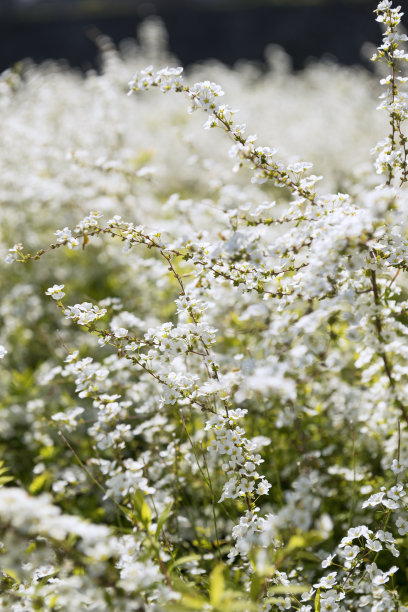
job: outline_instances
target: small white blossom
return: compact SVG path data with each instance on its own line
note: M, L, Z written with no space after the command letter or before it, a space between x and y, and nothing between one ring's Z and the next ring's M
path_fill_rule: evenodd
M63 292L64 286L65 285L59 285L55 284L46 291L45 293L53 298L53 299L58 301L58 300L62 299L65 295L64 290Z
M23 249L23 245L20 243L18 243L8 250L8 254L5 259L5 262L9 264L12 263L17 260L17 258L19 254Z
M124 328L118 328L114 330L114 336L119 339L122 338L126 337L128 334L128 330Z
M318 583L313 585L316 588L325 588L330 589L336 584L336 580L337 572L332 572L326 576L321 578L319 582Z

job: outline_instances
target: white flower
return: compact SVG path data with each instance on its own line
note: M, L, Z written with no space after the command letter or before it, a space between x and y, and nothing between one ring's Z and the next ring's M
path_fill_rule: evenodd
M256 491L257 494L260 495L267 495L272 485L266 480L264 478L258 485Z
M154 583L163 581L163 576L159 567L149 560L142 562L136 561L126 557L123 561L118 563L118 567L120 568L120 585L125 591L130 592L148 588Z
M143 90L147 90L153 85L154 81L153 70L153 66L150 65L143 70L140 70L133 78L129 83L130 90L128 96L134 91Z
M407 461L399 461L395 458L392 462L391 469L394 473L395 474L397 475L405 471L407 471Z
M372 495L371 495L369 499L364 502L363 501L362 507L365 508L369 506L375 507L375 506L380 504L383 503L383 499L385 494L385 492L380 492Z
M0 345L0 359L4 358L4 357L7 353L8 352L3 345Z
M224 95L224 93L220 86L209 81L205 81L194 84L190 89L190 98L192 102L192 109L199 107L203 108L205 110L217 110L216 98Z
M130 342L132 343L125 345L125 350L128 351L132 352L136 350L138 350L137 349L139 345L134 342Z
M122 338L123 338L128 335L128 330L124 328L118 328L113 331L115 337L119 339Z
M244 495L253 491L254 487L254 483L246 478L242 478L237 489L237 492L242 495Z
M22 252L23 246L21 243L18 243L8 250L8 254L5 259L5 262L9 264L12 263L17 260L18 255L21 250Z
M399 508L400 507L398 503L395 501L391 499L383 499L382 504L389 509L390 509L394 510Z
M326 568L330 566L332 561L336 555L334 554L330 554L323 560L321 564L323 568Z
M71 431L75 429L77 425L77 419L85 410L81 407L77 407L67 411L66 413L62 412L59 412L51 416L52 420L53 420L66 426L69 431Z
M360 550L360 548L359 547L354 545L355 546L345 546L341 556L345 557L347 561L351 561L355 559L355 557L359 554Z
M378 540L368 539L366 541L366 547L373 551L378 552L382 550L383 548L379 541Z
M56 284L49 288L48 288L45 294L51 296L54 300L58 300L62 299L65 295L65 294L62 290L64 289L64 285L58 285Z
M313 585L316 588L325 588L329 589L336 584L336 580L337 572L332 572L326 576L321 578L319 582L318 583Z
M78 350L74 350L66 357L64 361L67 363L71 363L77 360L78 356L79 356L79 352Z
M72 238L72 234L71 230L67 227L66 227L61 230L58 230L54 233L57 237L57 242L63 242Z
M286 168L290 171L297 174L302 173L313 167L313 164L309 162L297 162L295 163L290 165Z
M401 536L405 536L408 532L408 521L402 517L398 517L396 521L396 525L398 528L398 532Z
M54 233L57 237L57 243L66 243L69 249L75 250L79 248L79 240L73 236L71 231L67 226L62 230L58 230Z
M64 310L64 314L66 318L72 319L80 325L87 325L98 319L102 317L106 314L107 310L105 309L101 309L91 303L87 302L82 302L84 303L73 305L75 306L69 306Z
M167 67L158 71L155 80L155 84L165 93L172 90L174 91L180 89L183 83L183 79L182 75L183 69L182 67L172 68Z
M388 9L392 8L392 1L390 0L381 0L378 5L377 8L378 11L384 11Z

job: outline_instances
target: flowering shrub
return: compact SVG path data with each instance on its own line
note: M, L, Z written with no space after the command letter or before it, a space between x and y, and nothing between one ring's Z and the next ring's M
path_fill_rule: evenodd
M111 48L105 49L106 73L80 81L72 74L3 74L0 104L10 113L8 162L3 161L3 243L13 234L19 242L7 251L1 307L0 381L4 392L0 433L4 462L0 467L0 511L2 567L0 601L5 610L225 611L278 610L408 610L407 572L408 522L407 286L408 248L406 237L407 138L403 130L408 113L408 96L401 67L408 58L401 45L408 37L398 31L401 9L384 0L376 7L377 20L384 25L383 43L372 58L387 67L380 107L388 119L391 133L374 148L374 172L358 154L359 132L369 113L358 100L354 122L343 114L347 163L328 170L326 183L311 172L312 164L295 158L283 163L273 148L260 145L237 120L238 112L223 102L223 89L209 80L187 85L181 68L139 69L130 84L130 99L122 89L126 66ZM356 74L336 68L333 76L320 66L294 78L276 70L254 84L268 92L268 79L298 91L318 75L357 88ZM210 134L191 138L176 93L183 94ZM78 98L96 101L89 122L72 121ZM326 156L320 133L309 149L315 159ZM225 165L223 144L212 131L231 140L230 157ZM306 118L299 112L284 129L303 128ZM215 67L229 80L252 79ZM149 46L146 55L160 61L162 50ZM143 120L134 132L127 110ZM53 101L63 91L68 114ZM29 253L23 245L28 241L44 247ZM319 184L332 186L336 194L326 194ZM60 141L66 128L70 151ZM153 144L160 129L166 139ZM98 211L82 212L91 202ZM355 148L346 140L358 137ZM371 132L380 127L373 118Z

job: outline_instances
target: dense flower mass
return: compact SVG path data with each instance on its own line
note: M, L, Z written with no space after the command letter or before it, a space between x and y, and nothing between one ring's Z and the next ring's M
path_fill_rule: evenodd
M163 47L159 23L144 24L141 49L128 44L121 55L102 37L103 71L83 78L56 66L14 68L0 76L0 108L7 119L1 124L0 241L4 254L0 308L1 449L0 476L0 605L11 612L96 610L161 612L218 611L408 611L407 565L408 527L408 222L407 79L404 75L406 35L400 32L401 8L382 0L375 12L384 37L373 58L381 68L381 113L369 110L376 79L363 72L319 63L294 76L282 51L270 47L266 74L247 64L232 71L218 65L190 69L186 76L180 67L153 68L175 63ZM235 96L241 111L226 102Z

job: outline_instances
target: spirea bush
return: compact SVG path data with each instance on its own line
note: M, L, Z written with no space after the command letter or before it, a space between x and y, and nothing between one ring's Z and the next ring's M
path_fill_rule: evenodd
M380 113L372 114L370 101L376 89L372 76L327 64L312 65L302 74L292 75L280 51L269 50L270 67L265 74L241 65L234 73L221 66L211 66L242 104L247 121L260 129L260 144L281 138L284 162L274 148L258 144L234 108L224 102L222 86L193 76L210 68L193 68L186 79L181 68L142 68L142 61L166 62L166 51L157 44L157 24L144 26L137 70L126 96L134 47L120 55L103 39L104 71L84 78L51 65L6 72L0 81L1 126L1 243L7 252L1 278L0 603L5 611L408 611L408 144L403 122L408 118L407 78L402 75L408 37L399 31L401 9L387 0L378 3L376 18L385 28L373 60L382 67ZM325 177L311 173L312 165L288 150L294 144L323 170Z

